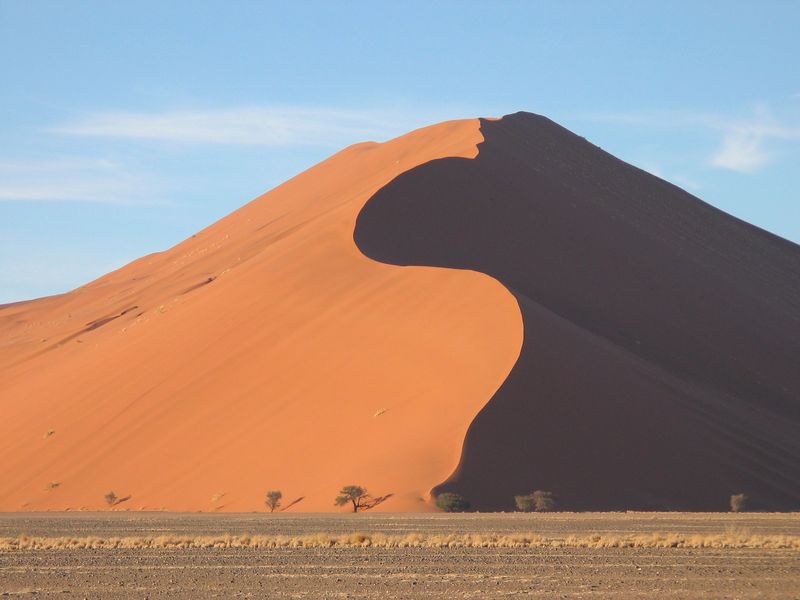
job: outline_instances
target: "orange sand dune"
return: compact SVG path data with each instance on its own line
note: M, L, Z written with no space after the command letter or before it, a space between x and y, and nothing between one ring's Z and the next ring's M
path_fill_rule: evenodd
M334 510L333 499L342 484L361 483L375 493L395 495L381 507L390 510L426 510L430 488L446 479L457 465L467 427L507 377L522 346L522 318L516 299L498 281L478 272L427 267L400 267L377 263L361 254L353 242L354 220L368 198L403 171L441 157L474 158L482 138L478 120L464 120L422 129L384 144L366 143L352 146L270 192L170 250L145 257L68 294L0 307L0 510L101 508L108 489L128 500L119 507L178 510L260 510L267 489L281 489L286 499L305 498L293 510Z

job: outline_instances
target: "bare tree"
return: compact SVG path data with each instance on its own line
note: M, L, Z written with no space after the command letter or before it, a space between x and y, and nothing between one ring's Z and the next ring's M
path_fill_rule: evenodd
M278 508L279 508L281 503L282 493L280 490L272 490L267 492L265 502L266 506L270 509L270 512L274 512Z

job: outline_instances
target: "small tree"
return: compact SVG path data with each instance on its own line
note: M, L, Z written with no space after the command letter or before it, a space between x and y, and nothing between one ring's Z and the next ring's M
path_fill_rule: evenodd
M446 512L464 512L470 509L471 504L462 496L456 493L446 492L439 494L436 498L436 506Z
M340 495L335 500L335 505L338 506L346 505L348 502L352 504L353 512L357 512L371 509L391 497L394 494L376 497L371 496L364 487L356 485L344 486L340 491Z
M109 505L107 506L112 507L117 503L118 498L114 491L113 490L108 492L104 495L105 502Z
M535 507L532 495L518 495L514 497L516 507L518 511L525 512L531 512L535 510Z
M335 500L335 506L341 506L347 504L348 502L352 503L353 511L355 513L362 509L363 504L367 500L368 496L366 488L355 485L349 485L343 487L340 491L340 495Z
M536 490L531 496L535 510L539 512L547 512L555 510L556 506L556 503L552 493L548 491Z
M747 510L749 498L743 493L740 493L731 495L730 500L730 508L732 512L743 512Z
M272 490L267 492L265 502L266 506L270 509L270 512L274 512L278 508L279 508L281 503L282 493L280 490Z

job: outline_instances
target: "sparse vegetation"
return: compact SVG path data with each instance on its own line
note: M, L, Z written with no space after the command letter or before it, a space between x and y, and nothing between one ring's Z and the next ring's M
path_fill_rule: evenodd
M106 503L107 503L109 507L113 507L117 502L118 498L114 491L113 490L108 492L104 495L104 499Z
M613 548L750 548L800 549L800 535L760 535L735 533L686 535L674 533L608 534L544 536L533 533L505 534L429 534L417 533L401 534L365 533L335 534L321 533L291 536L285 535L196 536L188 535L137 536L123 537L38 537L32 536L0 537L0 551L29 550L59 550L133 548L311 548L350 547L403 548L411 547L434 548Z
M556 502L552 493L548 491L537 490L529 495L519 495L514 497L517 510L524 512L530 512L534 511L541 512L549 512L555 510L556 506Z
M518 495L514 497L516 509L522 512L530 512L534 511L534 503L532 495Z
M278 508L280 507L282 496L282 492L279 490L272 490L267 492L265 502L266 506L270 509L270 512L274 512Z
M749 498L743 493L740 493L731 495L730 500L730 510L733 512L744 512L748 510Z
M456 493L448 492L439 494L436 498L436 506L446 512L464 512L470 509L471 504L462 496Z
M392 496L392 494L376 497L371 496L364 487L356 485L349 485L342 488L335 500L335 506L343 506L351 502L354 514L360 511L368 510L383 502Z
M548 491L535 490L532 495L535 510L541 512L547 512L555 510L556 506L556 502L552 493Z

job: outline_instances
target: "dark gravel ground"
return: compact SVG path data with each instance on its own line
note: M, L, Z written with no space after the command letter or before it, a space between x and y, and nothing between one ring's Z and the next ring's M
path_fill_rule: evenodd
M112 598L363 598L376 599L541 597L546 598L800 598L800 553L796 550L739 549L435 548L282 548L278 549L218 548L214 549L101 549L0 552L0 593L7 597ZM38 536L123 536L180 535L345 533L358 531L392 533L509 533L534 532L547 535L668 532L707 533L800 534L800 515L645 514L641 513L524 515L515 514L455 515L313 515L117 513L0 514L0 536L13 537L22 533Z

